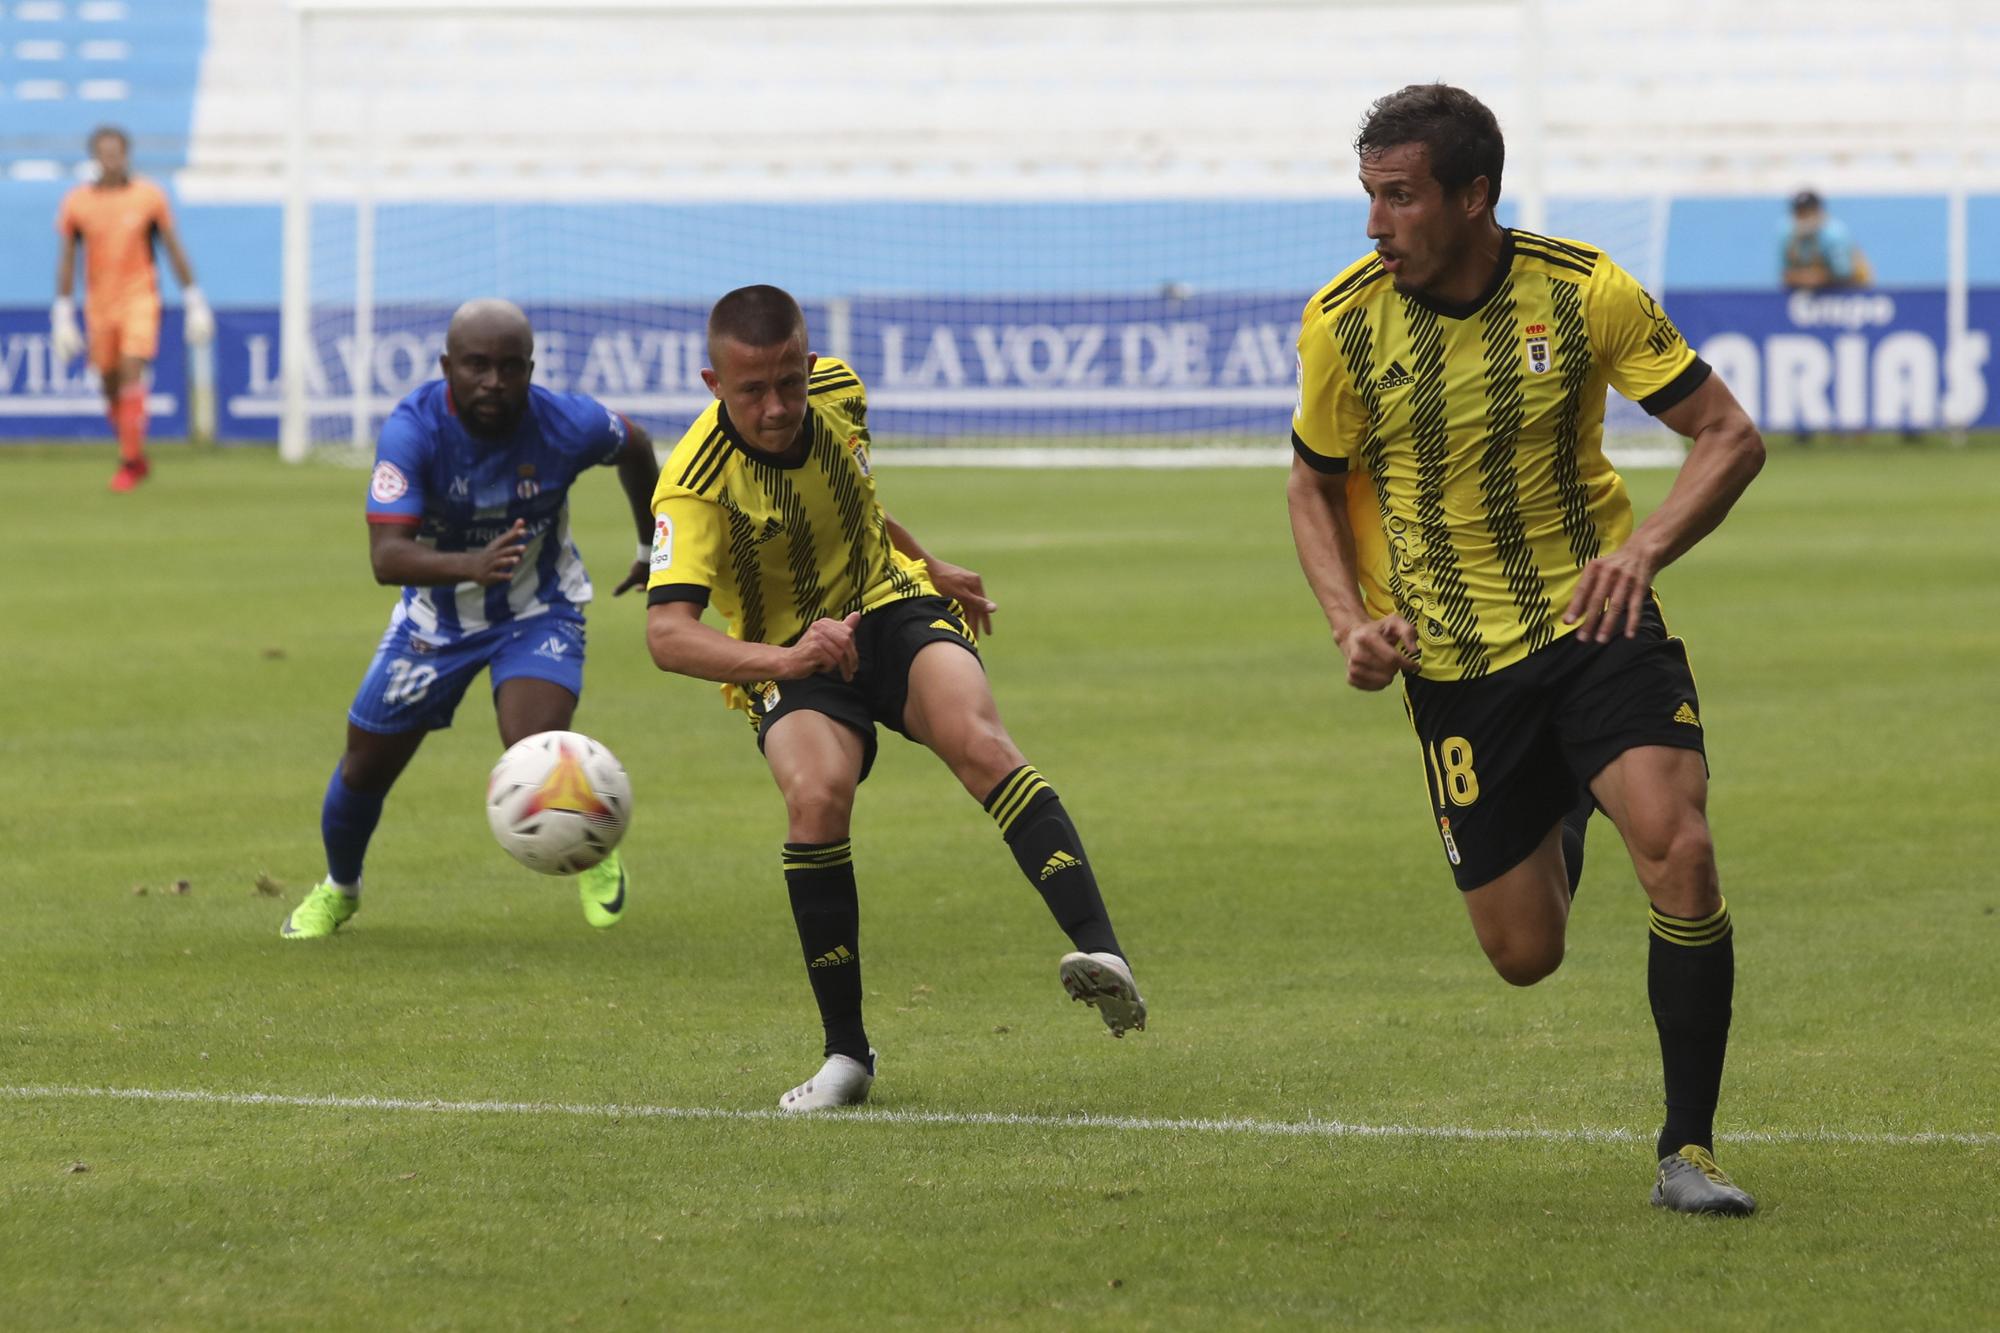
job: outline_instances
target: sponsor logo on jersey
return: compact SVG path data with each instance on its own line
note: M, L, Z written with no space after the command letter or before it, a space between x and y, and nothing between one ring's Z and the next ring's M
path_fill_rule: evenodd
M663 514L656 517L654 538L652 543L649 568L653 572L660 572L671 568L673 556L674 530L673 523L669 516Z
M1546 336L1529 336L1525 341L1527 365L1531 373L1539 375L1547 372L1551 365L1550 342Z
M1672 718L1675 723L1689 725L1700 728L1701 724L1695 711L1688 702L1682 701Z
M448 493L450 498L456 500L470 499L470 483L469 478L462 476L454 476L449 484Z
M1401 366L1399 361L1393 359L1378 382L1378 389L1389 389L1406 387L1414 383L1415 377Z
M559 661L566 660L569 644L557 635L551 635L535 650L533 655Z
M408 481L404 474L391 462L385 460L377 463L371 478L370 495L378 503L391 503L403 497L408 492Z

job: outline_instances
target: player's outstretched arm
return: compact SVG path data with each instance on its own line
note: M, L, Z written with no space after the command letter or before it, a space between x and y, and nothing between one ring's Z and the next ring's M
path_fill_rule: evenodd
M883 516L891 542L899 552L924 564L932 583L943 597L956 600L964 610L966 622L976 636L984 637L991 634L993 613L998 605L986 595L983 579L978 573L930 555L910 532L884 510Z
M1346 474L1320 474L1295 457L1287 488L1287 502L1300 565L1347 662L1347 681L1354 688L1371 691L1382 689L1399 675L1416 671L1419 643L1413 627L1399 614L1371 620L1360 598L1353 536L1346 508Z
M373 522L369 526L371 567L378 583L391 586L447 586L470 581L487 587L510 579L521 560L527 540L525 523L518 520L506 531L478 550L443 553L416 540L416 523Z
M795 643L785 647L737 640L701 622L702 606L685 600L658 603L648 609L647 643L653 660L661 670L719 682L799 679L825 671L838 671L844 679L851 679L859 664L853 632L860 619L859 612L840 620L822 618L811 624Z
M1634 637L1655 575L1717 527L1763 466L1765 450L1759 431L1719 376L1712 374L1688 398L1660 415L1661 422L1693 441L1692 446L1666 498L1619 550L1586 565L1564 620L1569 623L1582 622L1579 634L1603 643L1617 634Z
M658 481L659 467L652 439L644 429L627 418L627 439L615 460L620 484L627 497L638 533L638 554L627 575L614 589L614 597L634 588L643 588L648 580L653 527L652 496Z

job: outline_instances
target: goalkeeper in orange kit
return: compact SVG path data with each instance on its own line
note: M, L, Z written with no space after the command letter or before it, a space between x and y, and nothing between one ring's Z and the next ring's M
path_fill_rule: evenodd
M121 463L109 486L115 491L129 491L148 475L145 449L147 372L157 353L160 302L153 248L156 239L165 251L183 292L186 341L193 346L209 342L214 336L214 319L177 237L166 196L154 182L131 176L129 138L122 129L106 126L92 132L88 146L100 172L95 183L78 186L64 198L56 221L60 240L55 300L51 313L52 342L58 362L65 365L87 349L103 383L108 415L119 440ZM83 327L79 327L73 293L76 248L84 247L86 287Z

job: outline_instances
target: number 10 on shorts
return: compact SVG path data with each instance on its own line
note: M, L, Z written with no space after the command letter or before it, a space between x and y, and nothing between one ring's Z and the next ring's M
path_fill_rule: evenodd
M397 658L390 663L388 669L390 679L382 697L384 703L392 705L417 703L424 698L438 674L437 669L429 664L414 665L407 659Z
M1447 737L1440 743L1433 743L1426 747L1426 757L1436 797L1437 808L1442 811L1450 806L1470 806L1479 799L1479 786L1473 763L1472 746L1462 737Z

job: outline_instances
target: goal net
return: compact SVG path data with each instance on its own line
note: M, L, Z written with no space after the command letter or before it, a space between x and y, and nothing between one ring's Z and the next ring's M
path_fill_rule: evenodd
M746 282L777 283L802 299L819 353L849 359L869 385L877 446L949 457L1214 461L1282 459L1295 387L1293 344L1304 299L1368 246L1350 141L1370 100L1403 83L1438 78L1477 87L1503 118L1515 158L1537 131L1524 117L1523 3L1423 3L1424 41L1408 42L1409 5L1173 0L741 0L731 5L640 0L556 4L294 0L281 449L287 458L366 452L385 413L434 370L450 309L470 296L503 295L525 306L537 327L537 381L594 395L670 441L704 405L702 324L715 297ZM1533 175L1516 181L1511 163L1503 215L1602 244L1642 278L1658 279L1665 215L1652 194L1545 202Z

